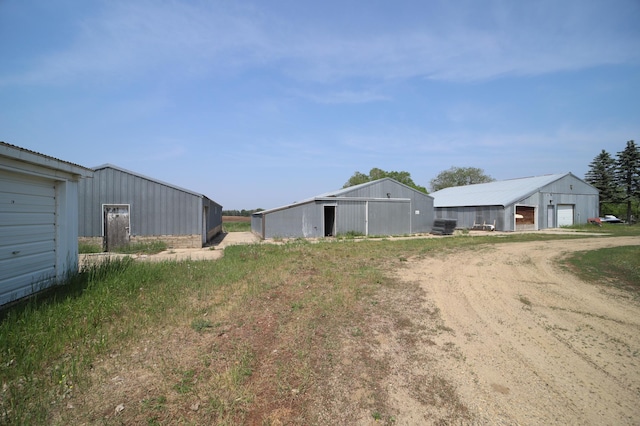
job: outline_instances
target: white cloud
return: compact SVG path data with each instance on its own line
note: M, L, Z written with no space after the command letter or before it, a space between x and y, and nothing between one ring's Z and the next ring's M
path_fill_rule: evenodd
M286 15L286 11L264 6L242 7L230 2L143 1L105 1L101 14L86 18L66 50L53 52L43 58L28 72L1 78L5 82L65 82L83 78L99 78L108 76L126 79L168 71L182 75L202 75L244 69L274 69L296 80L332 81L351 78L390 79L421 77L440 80L466 81L493 78L497 76L539 74L615 63L638 62L640 51L639 33L628 27L640 14L640 7L634 0L622 1L615 8L609 2L530 2L494 1L439 4L435 7L414 5L416 18L392 26L393 11L379 10L377 21L362 23L355 16L350 26L335 27L330 22ZM360 102L368 97L366 93L339 92L325 98L325 102Z

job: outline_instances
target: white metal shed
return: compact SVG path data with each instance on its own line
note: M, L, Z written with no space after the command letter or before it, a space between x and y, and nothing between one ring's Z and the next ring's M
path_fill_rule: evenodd
M78 265L77 232L78 228L78 179L93 176L90 169L9 144L0 141L0 306L38 291L64 278L68 273L77 271Z

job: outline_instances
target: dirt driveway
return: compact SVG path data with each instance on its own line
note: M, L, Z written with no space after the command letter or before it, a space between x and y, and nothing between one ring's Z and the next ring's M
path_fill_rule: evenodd
M627 294L613 288L588 284L556 266L553 260L570 252L625 245L640 245L640 238L625 237L498 244L421 259L410 259L400 272L402 280L419 283L425 294L422 309L440 314L443 324L431 344L422 346L423 355L436 359L422 368L438 368L438 373L456 386L459 397L472 413L472 418L482 424L586 424L601 425L640 424L640 303ZM423 407L414 397L397 398L397 413L416 413L416 422ZM446 354L437 348L449 348Z

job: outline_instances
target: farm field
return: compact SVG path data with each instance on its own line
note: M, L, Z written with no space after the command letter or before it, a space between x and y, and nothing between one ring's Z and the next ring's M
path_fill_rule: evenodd
M636 289L580 279L563 259L594 250L640 246L639 236L530 235L322 241L312 244L303 240L227 246L219 260L196 261L185 257L169 261L116 263L107 277L99 274L78 294L7 315L0 324L0 375L3 379L0 407L3 423L98 424L354 424L358 425L397 424L637 424L640 417L640 298ZM37 339L54 328L60 333L39 362L33 350L43 345ZM41 318L41 328L20 328Z

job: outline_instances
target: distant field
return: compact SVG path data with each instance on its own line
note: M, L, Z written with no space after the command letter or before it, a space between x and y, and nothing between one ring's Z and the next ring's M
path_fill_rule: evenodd
M223 216L223 228L224 232L249 232L251 229L251 224L250 226L251 218L250 217L240 216Z
M250 223L251 219L251 217L241 216L224 216L222 217L223 223L234 222L245 222Z

